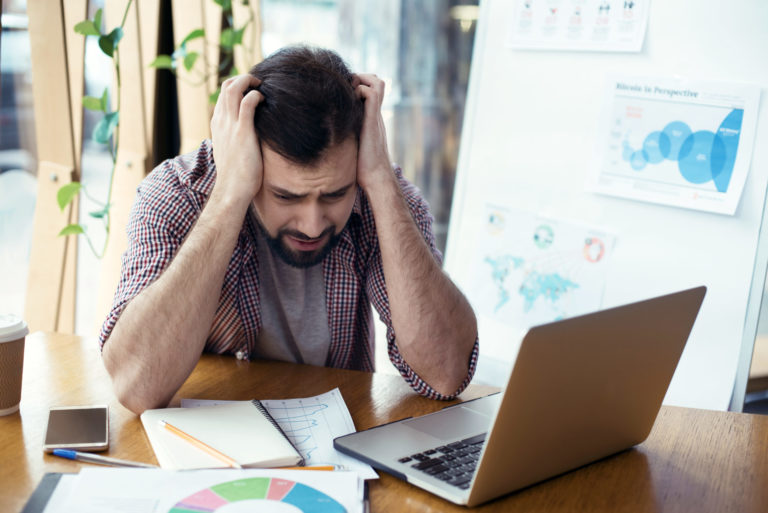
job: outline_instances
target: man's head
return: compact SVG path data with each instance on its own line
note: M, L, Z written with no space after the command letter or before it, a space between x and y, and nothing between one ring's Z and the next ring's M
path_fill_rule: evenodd
M332 51L301 46L284 48L255 66L250 73L262 80L258 88L264 97L256 110L254 123L261 146L264 168L262 186L254 201L258 220L272 248L289 264L304 268L319 263L332 248L348 220L356 197L357 148L363 117L363 106L352 85L353 75L338 55Z
M303 46L291 46L279 50L252 68L250 74L263 81L257 89L265 96L256 111L254 121L257 134L261 143L285 158L298 164L307 165L315 164L329 147L336 146L351 137L358 141L363 119L363 105L356 95L352 83L354 76L339 55L330 50Z

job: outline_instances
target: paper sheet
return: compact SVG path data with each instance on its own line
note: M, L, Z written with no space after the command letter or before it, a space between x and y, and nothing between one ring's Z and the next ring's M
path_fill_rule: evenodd
M355 513L364 511L364 483L355 472L294 471L265 469L175 471L147 469L83 468L71 482L71 493L50 501L45 513L73 512L84 513L154 513L236 511L294 511L328 513Z
M508 46L521 49L640 52L642 48L648 22L650 0L574 0L568 3L562 3L558 1L517 0L514 12L509 28Z
M518 332L523 333L531 326L554 321L598 310L602 307L607 272L613 253L616 236L601 228L574 223L570 220L547 218L534 213L501 205L487 203L484 207L484 222L476 234L471 285L466 292L475 312L513 328L510 333ZM510 335L497 341L485 339L483 353L503 360L510 352L508 347L514 338Z
M759 87L752 85L697 81L673 77L642 77L616 75L607 77L605 98L594 162L588 179L587 189L599 193L674 206L731 215L736 212L749 172L760 93Z
M358 472L363 479L375 479L379 477L372 467L333 449L333 438L355 432L354 424L339 389L335 388L327 393L305 398L277 400L261 400L261 402L280 426L305 459L305 465L311 466L332 464L341 468ZM182 399L181 407L192 407L215 404L222 404L229 401Z

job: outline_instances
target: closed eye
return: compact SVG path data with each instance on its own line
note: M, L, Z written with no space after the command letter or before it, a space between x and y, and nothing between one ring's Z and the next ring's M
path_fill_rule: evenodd
M346 195L346 191L341 191L343 192L338 192L327 194L322 195L322 200L331 202L339 200L345 197Z
M303 196L298 195L290 193L285 191L279 190L272 190L272 196L281 201L288 202L297 200L302 198Z
M352 187L352 185L349 185L335 191L324 194L321 196L324 201L333 202L344 198Z

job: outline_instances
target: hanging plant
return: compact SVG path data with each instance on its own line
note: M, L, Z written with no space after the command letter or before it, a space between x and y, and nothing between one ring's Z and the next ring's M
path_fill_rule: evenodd
M87 214L93 218L101 220L105 231L104 243L100 250L96 248L86 228L80 224L71 224L65 227L59 232L59 236L76 235L83 234L91 250L97 258L103 258L109 240L110 226L110 211L113 179L116 168L119 139L119 120L121 89L119 54L119 43L123 37L123 29L133 0L129 0L120 25L109 32L101 32L102 16L102 9L97 10L93 19L87 19L75 25L74 30L85 37L93 36L98 37L98 46L105 55L110 58L114 68L116 79L117 108L112 112L108 100L108 88L105 88L100 97L84 96L81 105L88 110L101 112L102 116L94 128L90 139L109 148L112 163L106 201L99 200L91 196L84 183L76 181L63 186L57 192L57 202L62 212L82 192L88 199L96 204L98 208Z
M209 95L209 102L214 105L219 97L221 83L228 78L241 73L234 65L235 47L241 46L248 62L253 62L254 49L247 46L242 42L245 31L257 20L249 0L241 0L242 5L248 7L249 16L245 23L239 28L235 27L233 17L232 0L213 0L222 10L224 27L217 42L206 41L206 44L216 46L221 59L218 65L206 67L205 59L199 59L199 52L189 50L187 46L189 42L201 38L205 39L205 32L203 28L197 28L187 34L171 55L161 54L148 66L160 69L167 69L171 71L178 77L194 86L201 86L207 83L209 78L216 77L218 86L216 90ZM191 80L177 74L178 67L182 67L194 76Z

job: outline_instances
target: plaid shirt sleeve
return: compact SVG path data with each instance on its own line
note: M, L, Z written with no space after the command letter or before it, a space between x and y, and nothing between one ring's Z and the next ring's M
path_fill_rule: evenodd
M122 257L121 275L113 301L112 308L105 321L98 337L100 348L104 346L122 312L129 302L156 279L168 265L201 211L179 180L175 167L179 164L178 159L164 162L144 179L138 188L127 226L128 246Z
M377 241L369 259L367 267L368 275L366 282L366 292L374 307L387 328L387 338L389 358L408 384L419 394L432 399L448 400L457 396L468 386L475 372L479 350L479 343L476 338L468 364L468 374L457 390L452 395L443 395L436 391L419 376L415 372L402 357L397 346L395 333L393 329L382 264L380 248ZM402 174L402 170L396 166L394 170L402 192L414 221L422 234L438 264L442 266L442 255L436 246L435 239L432 229L433 219L428 206L417 187L406 180Z

